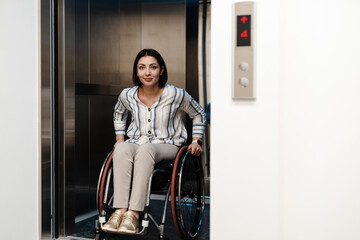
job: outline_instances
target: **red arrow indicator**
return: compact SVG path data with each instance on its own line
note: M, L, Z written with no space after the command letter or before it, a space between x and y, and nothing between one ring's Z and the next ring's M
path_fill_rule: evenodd
M241 34L242 39L243 38L247 38L248 37L247 30L244 30Z
M239 20L242 21L244 23L249 20L244 16Z

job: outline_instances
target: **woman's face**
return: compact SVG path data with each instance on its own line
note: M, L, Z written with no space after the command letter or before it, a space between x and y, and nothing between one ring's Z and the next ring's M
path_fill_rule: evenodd
M155 57L149 56L145 56L141 58L140 58L137 64L137 75L139 78L144 87L152 87L159 86L158 81L159 83L159 78L163 71L163 69L160 69L160 66L158 62Z

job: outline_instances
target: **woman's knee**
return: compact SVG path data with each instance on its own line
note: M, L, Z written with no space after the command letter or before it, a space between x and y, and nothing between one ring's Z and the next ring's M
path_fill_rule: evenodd
M114 161L118 161L125 160L133 161L135 151L132 143L123 142L119 142L121 143L116 144L113 157Z
M152 163L153 164L155 163L156 153L154 146L152 145L155 145L150 143L146 143L141 145L140 145L135 154L135 161L148 161Z

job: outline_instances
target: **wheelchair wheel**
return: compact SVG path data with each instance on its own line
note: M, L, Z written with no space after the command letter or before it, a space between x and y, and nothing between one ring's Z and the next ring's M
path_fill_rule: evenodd
M101 169L99 178L98 180L96 196L96 204L99 218L100 217L105 217L106 214L105 209L103 209L104 206L109 207L111 206L113 199L113 188L112 167L112 161L113 151L111 151L107 156L105 160Z
M201 224L202 223L205 200L205 188L202 165L199 157L192 156L187 150L187 145L186 147L181 148L175 160L173 174L172 173L171 192L171 205L174 224L178 235L184 239L192 239L196 238L200 230Z

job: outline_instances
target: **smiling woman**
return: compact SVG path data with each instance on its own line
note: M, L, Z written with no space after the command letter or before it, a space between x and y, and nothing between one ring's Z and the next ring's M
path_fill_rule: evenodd
M139 212L144 210L149 179L155 164L161 161L174 159L180 147L187 139L187 132L182 119L182 112L186 112L193 121L192 142L187 149L193 156L199 156L202 152L201 144L205 128L206 120L203 108L183 89L166 84L168 76L164 60L156 50L150 49L143 49L138 53L133 66L133 82L136 86L124 89L119 96L114 112L114 124L116 136L116 142L114 146L113 162L114 176L114 199L113 206L116 210L102 229L107 232L114 233L124 233L133 234L138 232L138 226ZM132 117L130 125L126 129L126 121L129 111ZM125 134L129 139L125 141Z
M142 84L150 87L154 87L158 85L159 77L163 72L164 67L163 66L161 70L157 61L154 57L150 56L144 56L139 60L137 70L137 75L139 78Z
M160 66L156 58L152 56L145 55L138 60L137 67L137 77L141 83L141 87L139 89L138 96L141 101L150 108L154 104L161 95L164 89L164 86L165 80L162 79L162 85L159 84L159 79L163 74L166 65Z
M158 84L160 88L164 87L167 82L168 78L167 68L163 58L160 53L153 49L142 49L138 54L135 59L133 66L133 82L135 86L142 87L143 83L144 82L140 80L144 78L144 77L148 78L155 77L159 82ZM147 72L146 70L151 70Z

